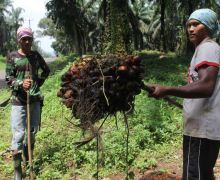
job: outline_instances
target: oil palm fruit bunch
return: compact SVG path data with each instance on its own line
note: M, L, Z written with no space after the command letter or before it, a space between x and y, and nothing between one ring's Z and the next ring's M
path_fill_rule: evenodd
M57 95L66 106L66 107L71 109L74 117L80 120L81 125L85 128L87 127L87 123L89 122L93 124L100 119L108 115L113 115L119 111L128 111L133 109L135 95L137 95L141 92L141 88L144 70L144 69L141 63L141 58L137 56L133 55L98 55L96 56L85 56L80 58L73 63L66 73L63 74L61 78L61 87L58 92Z

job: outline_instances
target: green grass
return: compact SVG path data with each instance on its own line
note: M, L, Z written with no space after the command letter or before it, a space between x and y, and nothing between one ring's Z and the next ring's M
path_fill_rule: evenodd
M5 68L5 57L4 57L0 55L0 70L4 70Z
M11 91L9 89L5 88L1 89L0 90L0 95L1 93L0 98L0 102L1 102L9 98L11 93Z
M56 94L60 87L60 78L63 73L67 71L74 58L73 56L68 58L63 57L51 65L53 73L43 86L42 90L45 96L45 100L42 117L42 126L41 130L37 135L37 144L34 155L34 166L38 179L70 179L76 176L86 180L93 179L96 172L96 141L94 140L90 143L80 148L74 147L74 142L79 141L82 136L82 132L70 122L77 123L76 119L72 118L70 111L61 104L59 99ZM129 116L128 122L130 131L129 144L129 154L128 159L130 171L137 169L142 170L156 165L161 158L171 158L176 149L181 147L182 131L182 115L181 110L162 101L148 98L146 92L142 92L140 95L136 96L134 114ZM109 117L106 121L102 129L103 155L103 166L98 170L101 177L120 172L125 175L126 163L126 140L126 131L123 117L119 112L117 115L117 123L115 117ZM145 83L159 83L169 85L180 85L185 83L183 76L186 76L187 62L185 57L178 57L174 54L170 53L160 59L161 52L141 52L140 55L144 58L143 63L146 69L145 78ZM1 111L0 118L0 124L1 128L0 135L2 140L0 142L0 152L4 150L10 146L10 139L11 137L9 123L10 106L7 107ZM0 174L4 177L12 177L12 162L0 158ZM7 96L5 91L0 94L0 98ZM182 99L176 99L181 103Z

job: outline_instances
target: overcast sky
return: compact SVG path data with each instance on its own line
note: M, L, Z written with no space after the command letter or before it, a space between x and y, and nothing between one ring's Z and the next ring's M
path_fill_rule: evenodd
M29 27L29 23L33 31L39 30L39 28L37 27L40 20L42 18L46 16L46 11L45 4L50 0L13 0L13 7L15 8L20 7L24 9L24 10L21 15L24 19L24 23L23 26L25 26ZM52 42L52 39L49 37L45 37L43 38L38 38L36 39L40 41L40 44L39 44L44 51L46 52L53 53L53 49L50 46Z

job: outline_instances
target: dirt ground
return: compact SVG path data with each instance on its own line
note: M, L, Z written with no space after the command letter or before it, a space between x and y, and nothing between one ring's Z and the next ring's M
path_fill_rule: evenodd
M134 180L181 180L182 168L182 150L178 150L173 156L174 157L167 160L160 159L162 160L158 160L158 166L153 169L149 169L141 172L137 170L134 171ZM110 176L102 179L103 180L123 180L125 179L125 175L123 174L114 174ZM215 169L214 169L216 180L220 180L220 154L219 157L216 163ZM4 158L6 162L7 161L11 160L11 158L10 154L6 153ZM81 180L83 179L74 178L74 180ZM0 172L0 174L0 180L2 177Z
M157 168L156 166L154 169L150 169L143 172L136 171L135 174L134 180L181 180L182 170L182 150L178 150L173 156L174 157L168 160L158 160ZM214 169L214 171L216 180L220 180L220 153ZM103 179L104 180L124 180L124 177L121 175L113 175Z
M152 169L148 169L144 171L140 172L141 171L135 171L135 175L134 180L181 180L182 168L182 150L178 150L173 156L173 157L167 160L162 159L158 160L158 163L156 167ZM121 175L113 175L106 178L102 179L104 180L124 180L125 178Z
M0 70L0 88L2 88L6 87L5 76L5 71L4 70Z

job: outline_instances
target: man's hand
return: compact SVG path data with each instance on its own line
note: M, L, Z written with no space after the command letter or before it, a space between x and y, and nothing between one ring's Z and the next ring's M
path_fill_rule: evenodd
M167 88L165 86L155 85L151 85L150 87L152 88L153 92L152 91L149 95L149 97L160 98L162 98L166 96L167 94L166 95L167 91Z
M24 79L23 82L22 86L25 91L26 91L30 89L32 84L32 80L30 79Z

